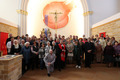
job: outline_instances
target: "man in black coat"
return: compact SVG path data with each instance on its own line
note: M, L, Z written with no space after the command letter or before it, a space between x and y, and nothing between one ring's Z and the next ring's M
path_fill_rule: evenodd
M9 34L9 38L6 40L6 44L7 46L7 42L11 41L12 35L13 34Z
M67 50L65 44L63 44L63 40L60 40L60 44L58 44L56 51L57 51L56 56L57 56L56 61L57 59L57 63L58 67L57 65L59 71L61 71L61 69L64 69L66 65L66 60L67 56L66 58L67 54Z
M88 43L87 41L84 45L85 58L85 67L87 67L91 68L92 56L92 55L94 52L95 48L94 43L92 43L90 38L88 38Z

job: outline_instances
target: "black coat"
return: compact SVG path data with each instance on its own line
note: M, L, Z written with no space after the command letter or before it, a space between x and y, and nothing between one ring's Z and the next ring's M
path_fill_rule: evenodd
M111 55L115 55L115 51L113 46L106 46L104 50L104 54Z
M85 54L93 54L95 50L95 46L94 43L90 42L86 42L83 46L83 51L84 49ZM92 50L91 53L88 53L88 50Z
M6 40L6 46L8 42L11 41L11 37Z
M80 56L84 55L83 54L82 48L79 44L76 46L74 46L74 52L73 50L74 54L75 59L80 59Z
M16 49L14 45L11 47L11 54L18 53L20 54L21 48L20 44L19 46L20 47Z

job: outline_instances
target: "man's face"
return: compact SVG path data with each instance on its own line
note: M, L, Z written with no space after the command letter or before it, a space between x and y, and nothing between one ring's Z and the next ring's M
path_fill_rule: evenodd
M59 35L59 38L61 38L61 35Z
M98 35L95 35L95 37L98 37Z
M73 39L75 39L75 36L73 36Z
M8 35L11 37L12 37L12 34Z
M54 53L52 52L54 51L50 50L50 54Z
M112 43L108 42L107 45L110 46L111 44Z
M101 37L103 37L103 34L101 34Z
M15 44L17 44L17 41L15 41Z
M57 37L57 34L55 34L55 37Z
M90 40L92 39L88 39L88 42L92 41Z
M50 43L48 41L47 45L50 46Z
M85 37L85 35L82 36Z
M63 41L61 39L60 43L63 44Z
M14 41L14 38L11 38L11 41Z
M78 39L78 36L76 36L75 39Z
M30 44L26 44L26 47L30 46L28 45Z
M68 42L69 43L71 43L69 39Z
M53 44L54 47L55 43L55 41Z
M116 47L118 44L116 41L115 43Z
M56 42L59 42L59 39L57 39Z
M23 44L26 42L24 41L20 42Z

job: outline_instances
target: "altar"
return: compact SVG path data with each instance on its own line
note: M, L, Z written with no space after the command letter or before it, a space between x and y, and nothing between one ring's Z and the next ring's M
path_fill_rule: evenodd
M8 55L0 57L0 80L18 80L22 75L22 55Z

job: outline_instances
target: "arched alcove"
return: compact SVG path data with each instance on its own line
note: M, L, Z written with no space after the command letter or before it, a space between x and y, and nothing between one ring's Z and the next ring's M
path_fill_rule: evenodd
M87 15L82 15L90 10L88 10L87 1L85 0L73 0L74 1L79 5L81 6L78 6L82 8L81 9L79 8L74 8L69 15L71 17L69 17L70 19L68 24L63 28L61 28L57 30L58 34L64 35L67 36L71 34L74 35L78 35L80 37L84 34L87 36L85 37L89 37L90 35L90 27L89 23L90 19L89 17L91 16ZM27 32L30 36L35 35L38 37L39 37L40 31L44 28L48 28L43 22L43 15L41 15L42 10L45 6L47 4L54 1L69 1L67 2L73 1L71 0L51 0L50 2L47 0L28 0L26 4L22 5L21 3L21 6L25 6L22 8L26 8L24 9L28 12L27 19L25 19L25 23L27 25L23 26L19 26L23 28L21 29L25 29L25 30L21 32L21 33L25 35ZM23 17L20 17L19 20L21 21L20 24L24 19ZM50 29L54 36L55 30L51 29ZM71 26L71 22L73 23ZM77 12L74 11L76 10ZM19 0L21 1L23 0ZM75 22L76 20L76 24ZM42 5L44 6L41 6ZM80 20L81 19L83 20Z
M27 20L27 24L28 28L27 31L30 36L35 35L38 37L39 37L40 31L42 31L43 28L49 28L54 36L55 32L56 33L54 29L48 27L44 24L43 19L44 15L43 14L43 10L46 5L50 3L58 0L49 0L51 1L43 0L37 0L35 1L31 0L30 2L29 0L28 6L28 10L27 10L29 14L28 15ZM70 35L78 35L80 38L84 33L84 23L83 10L82 5L80 1L81 0L75 0L73 4L74 5L75 3L75 6L71 11L68 16L69 16L69 21L67 25L63 28L57 29L57 34L65 35L67 37ZM65 0L60 0L58 1L60 2L66 2L67 5L68 3L69 5L70 1L67 3L67 1Z

